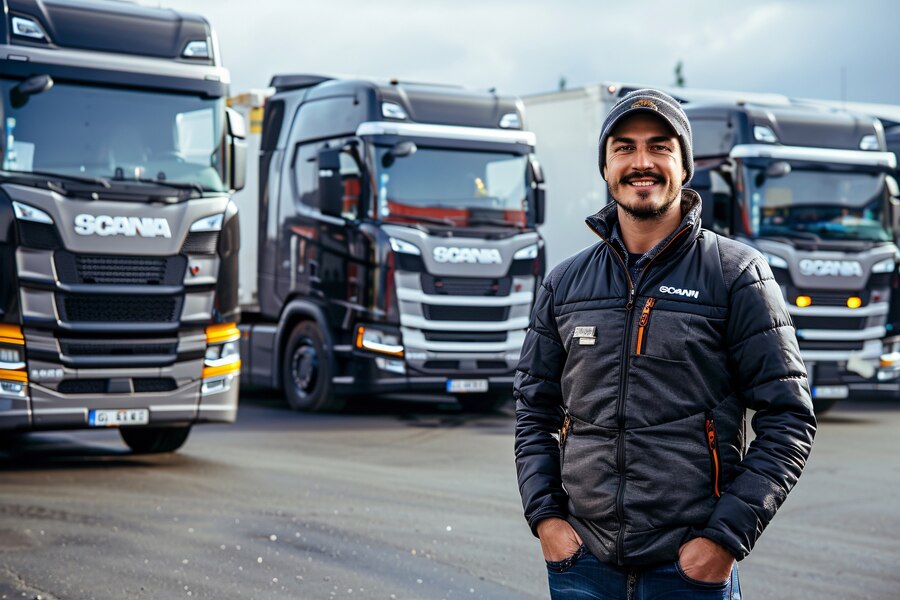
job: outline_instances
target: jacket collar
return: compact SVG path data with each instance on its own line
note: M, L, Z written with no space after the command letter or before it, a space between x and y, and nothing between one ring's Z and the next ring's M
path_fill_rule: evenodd
M683 246L689 241L693 241L700 234L701 222L700 216L702 203L699 194L694 190L687 188L682 188L681 205L683 217L679 226L664 239L649 251L638 261L637 266L642 266L652 260L664 250L670 253ZM586 224L603 240L614 245L624 258L628 254L620 237L618 222L617 204L613 201L604 206L601 210L585 219ZM677 243L670 245L674 238L686 228L689 230L677 240Z

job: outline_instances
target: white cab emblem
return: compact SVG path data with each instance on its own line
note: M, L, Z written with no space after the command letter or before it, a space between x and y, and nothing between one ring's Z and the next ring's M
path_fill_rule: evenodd
M434 248L433 253L434 260L439 263L457 263L502 264L502 258L498 249L494 248L479 248L449 247L439 246Z
M798 264L801 274L805 276L815 276L819 277L824 276L863 277L862 265L858 261L839 260L802 259Z
M75 217L75 232L80 235L116 236L153 238L157 237L172 238L171 232L168 221L164 218L150 217L134 217L80 214Z

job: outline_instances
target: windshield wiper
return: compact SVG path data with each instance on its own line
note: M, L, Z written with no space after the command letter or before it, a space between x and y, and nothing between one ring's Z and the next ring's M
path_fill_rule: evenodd
M500 219L476 218L467 218L467 224L472 225L494 225L498 226L520 228L525 226L521 224Z
M111 187L109 180L100 177L96 177L73 175L44 171L3 171L9 177L18 177L16 176L54 179L64 182L67 181L87 184L99 186L108 189Z
M758 237L772 239L778 241L782 241L787 243L791 243L790 238L802 239L817 242L821 242L822 238L817 234L810 232L805 232L794 230L789 230L787 231L782 231L776 234L759 233Z
M198 182L174 182L163 179L153 178L138 178L134 180L141 183L154 184L175 189L194 191L202 196L204 192L204 188Z
M458 225L450 219L417 215L390 215L396 219L403 219L415 223L415 221L422 221L427 223L452 227L456 227Z

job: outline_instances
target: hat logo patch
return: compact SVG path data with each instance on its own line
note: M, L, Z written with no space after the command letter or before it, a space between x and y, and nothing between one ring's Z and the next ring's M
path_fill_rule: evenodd
M654 110L659 111L659 109L657 105L651 101L646 99L640 99L633 103L630 107L631 109L644 107L645 108L649 108Z

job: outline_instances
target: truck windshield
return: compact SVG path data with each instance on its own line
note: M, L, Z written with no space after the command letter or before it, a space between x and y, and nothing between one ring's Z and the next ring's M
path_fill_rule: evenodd
M383 159L391 148L378 146L376 150L378 208L380 218L386 221L403 222L416 222L453 227L525 227L527 222L528 198L526 181L527 169L527 157L519 154L420 147L414 154L387 161Z
M886 207L889 193L884 174L875 173L817 170L793 164L791 172L781 177L766 177L764 168L746 168L749 196L746 216L749 221L749 228L754 237L774 236L829 240L859 240L879 242L891 241L892 237L886 222Z
M29 97L24 106L13 108L9 92L19 81L0 79L3 107L3 169L12 172L37 172L86 177L99 177L110 180L162 180L174 183L198 184L206 190L218 192L226 191L220 174L222 160L224 99L210 99L197 96L75 85L57 82L50 90Z

